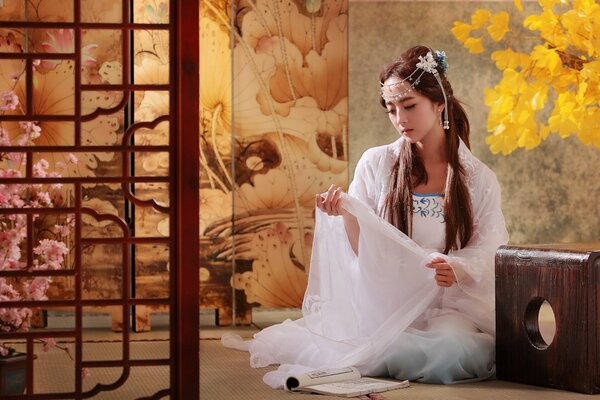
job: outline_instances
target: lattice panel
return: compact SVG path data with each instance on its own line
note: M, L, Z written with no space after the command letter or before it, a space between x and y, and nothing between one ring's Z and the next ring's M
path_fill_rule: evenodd
M164 398L174 394L175 362L174 352L176 289L175 275L176 257L176 158L175 27L176 5L166 0L5 0L0 2L0 255L0 283L4 309L0 311L0 343L26 353L26 375L24 389L29 398ZM151 316L161 316L167 325L152 331L153 352L144 352L142 331L151 330ZM108 321L109 342L104 340L90 324L103 318ZM47 316L62 316L63 326L51 325ZM133 388L130 377L139 380ZM0 387L0 398L8 396Z

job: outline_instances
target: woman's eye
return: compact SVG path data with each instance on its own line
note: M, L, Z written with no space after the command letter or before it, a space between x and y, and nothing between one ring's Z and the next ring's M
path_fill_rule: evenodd
M386 109L386 111L385 112L389 114L393 114L391 115L395 114L396 110L394 109Z
M415 104L410 105L404 106L404 109L407 110L411 109L415 107Z

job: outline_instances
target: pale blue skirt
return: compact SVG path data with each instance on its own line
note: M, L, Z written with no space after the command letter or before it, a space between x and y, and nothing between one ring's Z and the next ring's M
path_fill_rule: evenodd
M474 382L489 379L495 377L495 338L491 335L478 331L470 320L462 314L449 311L436 310L438 315L432 316L415 324L399 335L382 357L367 368L366 375L384 377L428 383L445 384Z

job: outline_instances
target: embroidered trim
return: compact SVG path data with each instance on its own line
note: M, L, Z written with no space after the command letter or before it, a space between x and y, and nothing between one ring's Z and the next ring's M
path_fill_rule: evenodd
M445 223L445 219L443 205L437 200L438 196L424 196L417 198L413 198L413 213L425 218L430 218L441 219L441 223Z

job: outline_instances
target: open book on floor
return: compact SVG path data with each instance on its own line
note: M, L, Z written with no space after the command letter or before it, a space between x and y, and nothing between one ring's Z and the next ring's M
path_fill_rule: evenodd
M369 394L409 387L409 383L407 380L403 381L378 379L367 377L362 377L359 371L353 367L346 368L317 370L288 377L285 383L285 389L290 391L309 392L344 397L354 397Z

